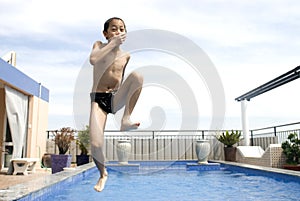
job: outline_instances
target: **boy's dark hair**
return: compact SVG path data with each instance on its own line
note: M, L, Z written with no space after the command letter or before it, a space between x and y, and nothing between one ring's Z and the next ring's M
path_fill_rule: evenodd
M104 23L104 30L103 31L107 32L107 31L109 27L109 25L111 21L116 19L117 20L121 20L123 22L125 31L127 32L125 23L124 22L121 18L117 17L113 17L109 19Z

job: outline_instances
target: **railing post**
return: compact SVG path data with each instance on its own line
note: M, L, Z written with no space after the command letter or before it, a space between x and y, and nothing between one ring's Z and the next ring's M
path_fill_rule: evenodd
M204 139L204 130L202 130L202 139Z
M276 125L274 128L274 134L276 138Z
M253 131L254 130L250 130L251 140L251 146L254 146Z
M152 139L155 139L155 131L153 129L152 134Z

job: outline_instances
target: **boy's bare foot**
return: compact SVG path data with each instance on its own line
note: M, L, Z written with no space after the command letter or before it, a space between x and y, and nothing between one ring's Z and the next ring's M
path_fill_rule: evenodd
M119 130L123 131L127 131L137 129L140 125L140 123L133 123L130 121L122 121L121 129Z
M106 182L108 177L108 173L105 171L104 175L101 177L99 179L97 183L94 187L94 189L98 192L100 192L104 189L105 185Z

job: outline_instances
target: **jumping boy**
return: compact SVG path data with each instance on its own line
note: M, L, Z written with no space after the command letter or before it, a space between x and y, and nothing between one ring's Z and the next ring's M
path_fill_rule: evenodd
M130 57L129 53L125 52L120 49L120 45L126 40L126 27L124 21L116 16L107 20L104 25L103 35L104 35L108 42L104 43L97 41L94 43L92 51L90 55L90 62L93 66L93 82L92 91L90 95L91 99L90 126L90 136L92 156L97 167L100 173L100 177L94 189L99 192L103 190L108 176L105 166L105 157L103 152L104 136L104 131L108 112L114 114L124 106L125 108L121 123L120 131L124 131L133 129L137 129L140 123L132 123L130 120L130 116L135 106L141 92L143 83L143 77L135 72L131 73L123 83L125 69Z

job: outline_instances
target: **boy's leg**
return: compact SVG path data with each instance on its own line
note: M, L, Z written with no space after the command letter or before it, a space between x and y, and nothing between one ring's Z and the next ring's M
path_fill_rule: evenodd
M115 95L113 101L113 112L120 110L125 104L125 108L123 116L121 122L121 129L122 131L126 130L135 129L141 124L137 123L132 123L130 120L130 116L135 106L141 92L143 83L143 77L139 74L135 72L132 72L127 78L121 86L117 93Z
M90 136L91 148L92 156L97 167L100 173L100 177L99 180L95 186L94 189L99 192L103 190L108 175L106 170L105 167L105 157L103 152L104 136L104 130L107 116L108 115L99 108L97 103L93 102L91 104L90 125Z

